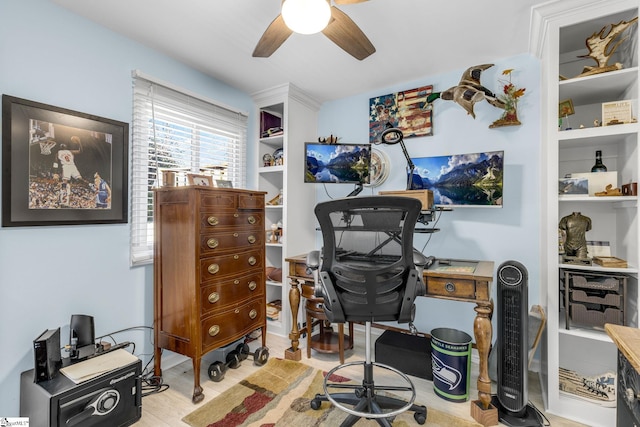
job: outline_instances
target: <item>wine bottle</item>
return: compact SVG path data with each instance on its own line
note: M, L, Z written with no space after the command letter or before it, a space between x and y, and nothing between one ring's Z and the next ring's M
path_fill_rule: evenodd
M607 171L607 167L602 163L602 151L597 149L596 154L596 158L594 166L591 168L591 172L605 172Z

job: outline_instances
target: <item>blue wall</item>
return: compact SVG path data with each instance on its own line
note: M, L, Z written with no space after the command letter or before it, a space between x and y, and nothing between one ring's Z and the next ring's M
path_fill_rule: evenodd
M97 336L126 328L153 324L153 272L150 266L130 268L129 263L129 224L114 225L0 228L0 305L2 312L0 323L0 416L19 416L19 373L33 367L32 340L47 328L62 327L62 344L68 343L68 326L71 314L80 313L94 316ZM131 123L132 111L132 70L138 69L147 74L251 114L249 123L257 122L253 115L255 107L249 95L223 84L141 45L111 32L44 0L14 1L0 0L0 92L27 99ZM135 341L137 354L146 362L152 353L151 334L142 330L126 334L117 334L115 339ZM252 126L249 136L257 132ZM249 158L256 155L249 150Z
M504 150L504 204L502 208L458 208L451 212L444 212L436 226L441 230L434 234L426 246L428 235L416 235L414 246L428 255L444 258L490 260L495 262L495 267L507 260L517 260L524 264L529 273L529 304L539 304L540 274L539 238L540 174L540 65L537 59L527 54L495 60L495 66L483 72L481 82L495 92L501 91L502 70L514 68L512 80L516 86L526 88L525 95L518 104L520 126L489 129L489 125L500 116L501 111L483 101L475 105L476 120L453 101L435 100L434 105L433 125L434 135L425 137L408 138L404 141L411 157L426 157ZM338 135L341 142L368 143L369 98L432 84L436 93L456 85L465 69L442 74L323 104L319 116L319 134L323 136ZM420 331L427 332L436 327L453 327L473 334L474 305L442 300L420 298L415 324ZM376 193L381 190L403 190L406 186L406 161L400 146L376 145L390 157L391 171L389 178L379 187L366 187L362 194ZM318 200L346 196L354 187L347 184L326 186L327 195L322 187L317 190Z

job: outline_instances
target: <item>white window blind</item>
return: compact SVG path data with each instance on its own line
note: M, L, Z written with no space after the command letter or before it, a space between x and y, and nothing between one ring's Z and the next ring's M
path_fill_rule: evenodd
M180 169L197 173L206 168L226 166L225 179L232 181L235 188L244 188L246 183L245 165L246 161L245 151L247 134L247 115L202 99L140 76L134 73L133 88L132 162L131 169L131 265L151 263L153 258L153 188L157 187L161 180L159 171L163 169Z

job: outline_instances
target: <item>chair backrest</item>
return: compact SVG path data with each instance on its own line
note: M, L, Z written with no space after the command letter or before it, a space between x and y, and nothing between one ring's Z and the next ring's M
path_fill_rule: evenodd
M325 312L329 321L341 323L347 321L394 321L405 323L413 320L415 310L414 301L416 296L424 294L425 290L421 275L414 263L413 233L421 208L421 201L412 198L393 196L370 196L335 200L319 203L314 210L323 235L323 244L318 284L321 288Z

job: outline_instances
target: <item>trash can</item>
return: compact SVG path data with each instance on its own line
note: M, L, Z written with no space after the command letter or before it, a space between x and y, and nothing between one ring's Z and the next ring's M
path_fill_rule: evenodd
M436 328L431 331L431 349L434 392L443 399L454 402L466 402L469 398L470 374L471 360L472 338L465 332L449 328Z

